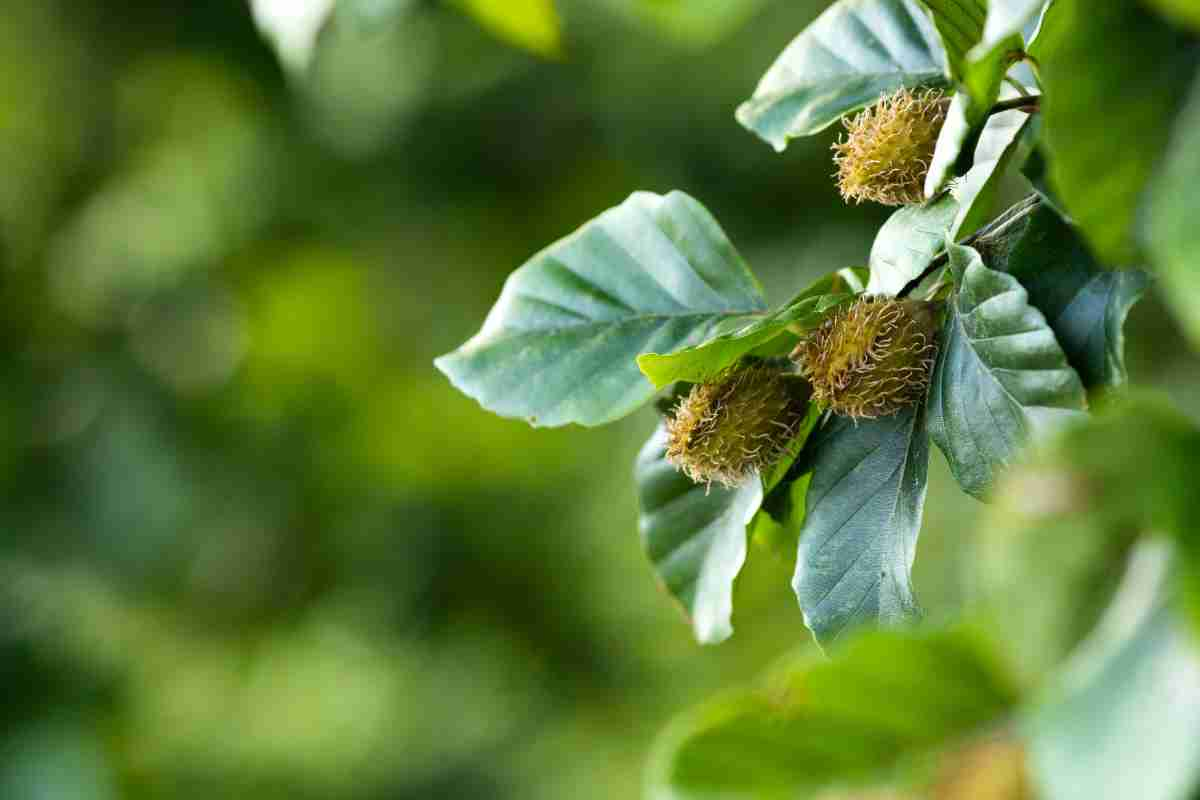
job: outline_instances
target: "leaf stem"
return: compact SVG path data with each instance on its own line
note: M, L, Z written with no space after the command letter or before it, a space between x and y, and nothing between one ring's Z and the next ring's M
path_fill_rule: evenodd
M1007 209L992 221L964 239L960 244L967 246L996 238L1018 222L1031 214L1039 208L1042 202L1039 195L1032 194ZM929 265L915 278L907 283L895 297L899 298L906 297L935 272L948 263L949 257L948 251L944 250L935 256Z
M1040 95L1027 95L1000 101L994 105L989 113L993 115L999 113L1010 110L1021 110L1028 114L1038 113L1040 110Z

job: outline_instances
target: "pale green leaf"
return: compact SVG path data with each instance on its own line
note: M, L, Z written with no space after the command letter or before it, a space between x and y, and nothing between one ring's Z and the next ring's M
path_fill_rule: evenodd
M736 113L739 122L779 150L785 149L788 139L817 133L844 116L877 102L881 96L904 88L945 85L945 57L937 33L925 10L914 0L839 0L791 42L764 76L751 99L742 104Z
M707 339L725 320L765 309L759 285L711 215L698 202L683 193L676 192L663 196L639 192L537 255L511 275L479 333L460 348L434 362L455 386L498 415L524 417L534 425L603 424L627 415L652 397L655 389L641 374L634 359L643 352L671 352Z

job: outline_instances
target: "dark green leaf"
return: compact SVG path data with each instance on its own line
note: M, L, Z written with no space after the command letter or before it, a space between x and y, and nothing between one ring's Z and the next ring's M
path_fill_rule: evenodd
M1084 389L1042 314L1029 304L1027 292L1013 277L985 267L978 253L971 248L954 245L949 248L950 264L959 286L949 305L930 395L929 432L946 456L952 473L965 491L979 498L986 494L998 472L1011 462L1031 437L1081 416L1086 404Z
M854 290L848 279L858 280L852 271L844 270L821 279L771 314L733 318L717 326L713 331L716 335L702 343L669 354L647 353L638 357L637 365L656 387L661 388L677 381L704 382L787 330L800 331L816 325L833 309L852 298Z
M1148 218L1148 247L1157 264L1162 280L1169 290L1165 295L1195 345L1200 346L1200 227L1196 219L1196 209L1200 207L1200 82L1198 82L1175 126L1175 132L1162 169L1152 186Z
M749 800L816 797L823 790L894 779L897 768L995 723L1014 706L1014 691L995 654L981 638L963 629L921 632L873 631L857 637L829 661L803 657L777 672L762 688L729 693L702 705L674 722L665 732L652 755L649 773L650 797L660 800Z
M817 133L845 115L875 103L881 96L902 88L945 84L945 58L937 33L923 8L914 0L838 0L788 46L764 76L751 99L741 105L736 114L739 122L781 151L789 139Z
M733 584L745 561L747 542L747 527L760 506L763 494L760 480L755 475L736 490L695 484L666 460L666 429L661 424L637 457L635 472L640 508L639 526L644 547L667 590L678 600L689 617L697 639L702 643L715 643L727 639L732 633L731 619Z
M991 267L1015 276L1028 292L1030 302L1043 313L1072 365L1087 388L1118 387L1124 384L1127 376L1124 355L1124 322L1130 309L1149 286L1149 275L1139 270L1107 271L1097 263L1074 229L1062 220L1053 209L1044 207L1034 213L1013 238L1011 246L988 256Z
M533 425L604 424L627 414L650 399L655 389L639 372L635 358L646 351L671 351L703 341L726 320L765 309L756 280L710 214L697 201L679 191L663 196L640 192L535 256L508 279L501 295L478 334L456 351L434 362L456 387L499 415L526 417Z
M1200 772L1200 665L1195 640L1186 633L1165 598L1169 557L1166 546L1139 553L1111 609L1024 723L1039 797L1097 800L1173 800L1190 796Z
M1135 223L1147 183L1160 161L1170 135L1170 127L1196 71L1198 51L1191 38L1131 0L1056 0L1047 15L1042 36L1042 73L1046 92L1042 107L1044 138L1050 154L1050 182L1102 261L1116 265L1136 261L1140 251L1135 240Z
M911 569L920 528L926 488L928 447L923 408L917 407L876 420L854 420L835 416L813 435L797 462L796 474L812 473L806 500L806 516L801 533L793 585L807 624L821 643L829 643L847 629L862 622L898 623L918 613L911 585Z

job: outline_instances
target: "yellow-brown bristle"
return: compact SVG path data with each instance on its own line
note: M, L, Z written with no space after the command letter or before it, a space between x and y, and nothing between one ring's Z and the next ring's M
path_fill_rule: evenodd
M839 189L844 200L858 202L869 200L891 206L921 203L924 199L924 184L949 104L942 91L934 89L912 91L905 89L884 97L877 103L852 117L842 119L847 131L846 137L833 145Z
M695 482L710 485L714 482L730 487L737 486L758 471L766 470L781 459L800 428L807 413L810 391L803 380L766 364L733 368L711 382L696 385L679 403L674 412L666 421L668 436L667 459Z
M925 394L937 353L935 306L930 303L879 297L865 297L838 311L800 341L790 355L812 386L813 400L839 414L855 418L873 418L891 415L921 400Z

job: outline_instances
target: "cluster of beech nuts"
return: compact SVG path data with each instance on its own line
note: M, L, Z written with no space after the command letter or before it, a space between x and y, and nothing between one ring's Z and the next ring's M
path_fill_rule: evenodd
M732 487L775 465L787 454L813 403L821 409L857 420L891 416L921 401L925 396L937 354L938 306L932 302L879 296L864 296L839 308L799 339L788 359L742 361L707 382L696 384L667 417L667 458L694 482ZM846 201L870 200L892 206L923 202L925 179L949 101L939 90L900 90L844 122L848 135L834 145L839 188Z

